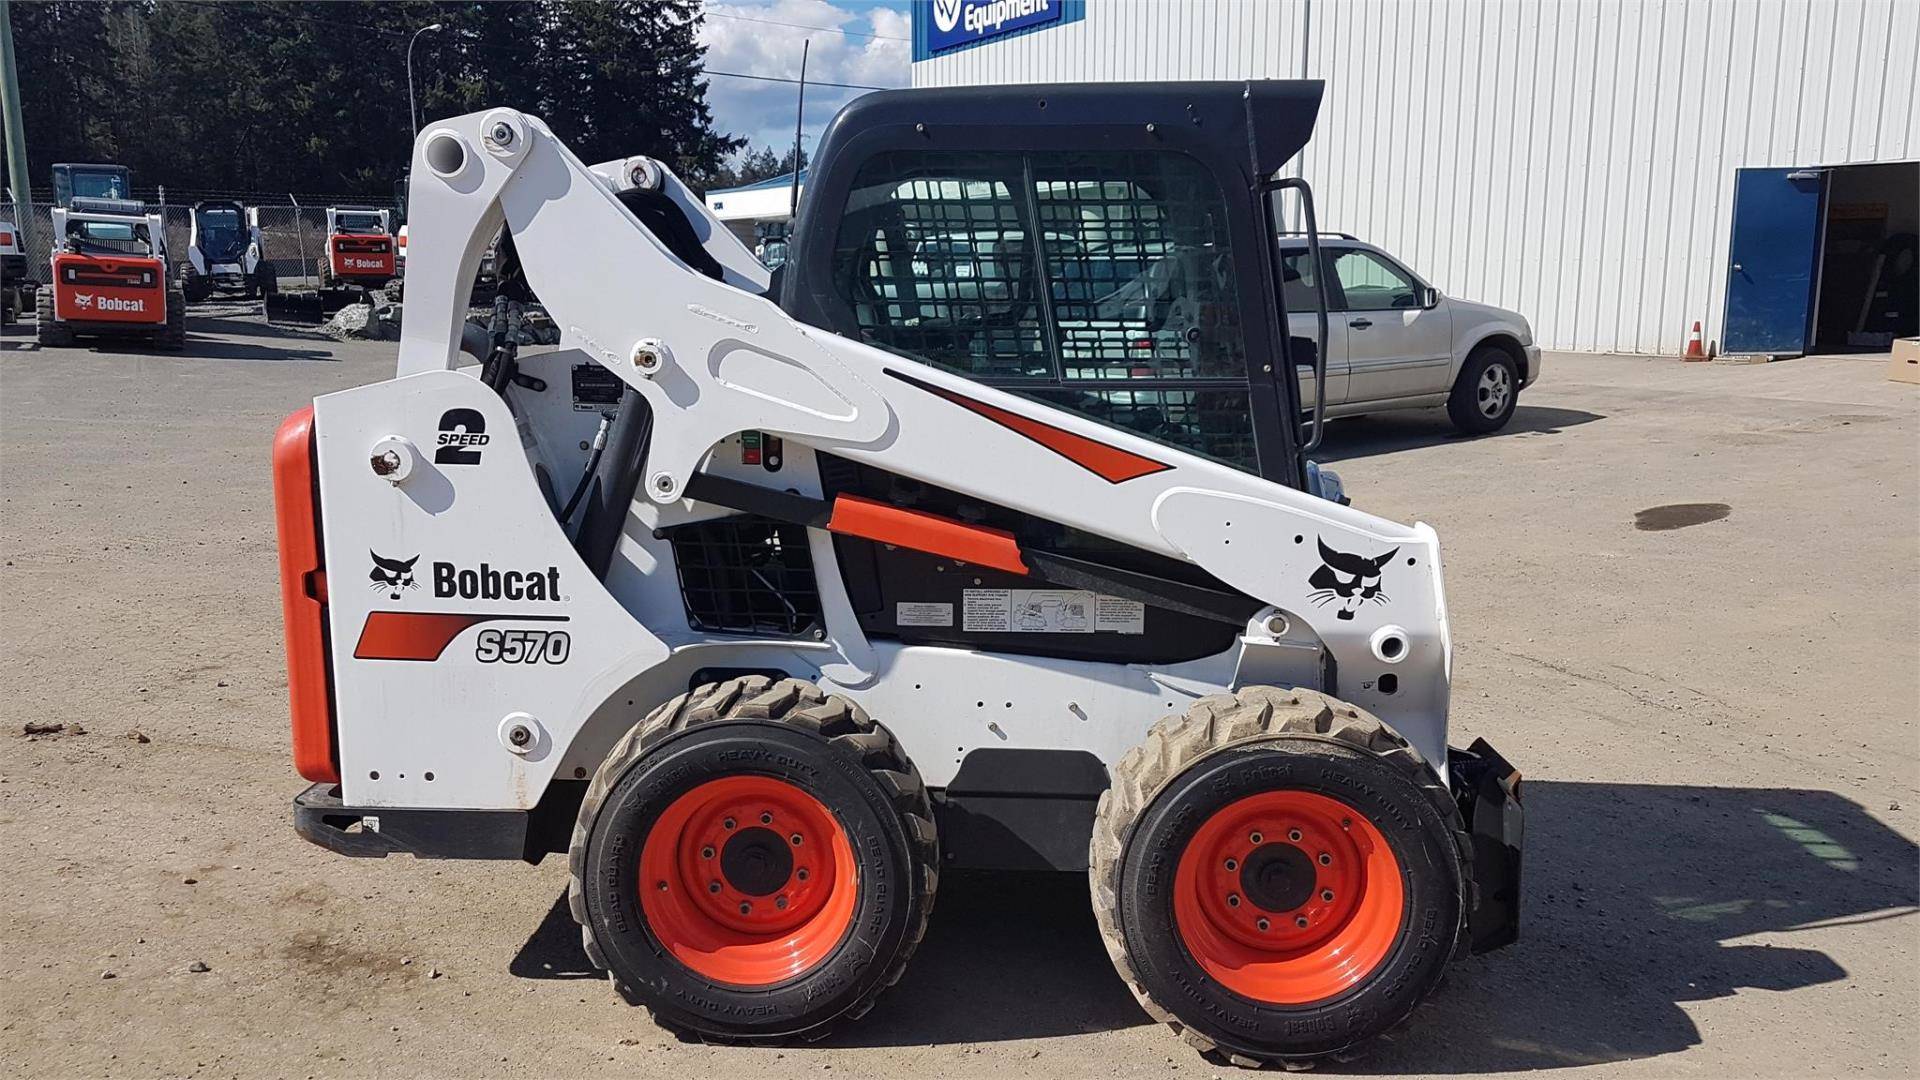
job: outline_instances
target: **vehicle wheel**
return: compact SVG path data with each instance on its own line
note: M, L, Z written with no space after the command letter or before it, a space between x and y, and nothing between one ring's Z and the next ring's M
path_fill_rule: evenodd
M384 295L387 301L398 304L403 302L404 290L403 279L396 278L389 281L383 287Z
M1444 786L1419 753L1372 715L1314 691L1255 687L1200 699L1184 715L1166 717L1121 761L1098 808L1089 856L1095 915L1113 962L1145 1009L1202 1051L1220 1053L1236 1064L1296 1063L1345 1051L1402 1021L1437 983L1448 961L1465 947L1464 918L1472 888L1468 836Z
M74 334L67 325L56 320L53 295L51 286L42 286L37 290L36 299L37 316L36 341L40 346L63 348L74 345Z
M179 350L184 348L185 339L186 297L184 291L175 289L168 292L166 300L167 306L167 314L166 325L160 340L162 347L171 350Z
M569 851L569 907L581 926L587 954L629 1003L646 1005L664 1027L709 1041L765 1041L819 1037L836 1021L864 1015L881 990L897 981L928 923L937 883L937 841L930 802L922 781L893 736L852 703L801 680L750 676L698 687L663 704L623 737L597 771L582 804Z
M1519 381L1516 367L1511 356L1497 346L1483 344L1470 354L1457 379L1448 401L1447 410L1452 423L1462 431L1478 434L1493 432L1505 426L1511 418L1517 403Z

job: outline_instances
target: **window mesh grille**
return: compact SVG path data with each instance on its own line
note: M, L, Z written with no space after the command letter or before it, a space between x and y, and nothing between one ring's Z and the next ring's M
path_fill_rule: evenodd
M699 630L765 635L797 636L821 624L821 604L804 527L749 515L678 526L668 530L690 625Z

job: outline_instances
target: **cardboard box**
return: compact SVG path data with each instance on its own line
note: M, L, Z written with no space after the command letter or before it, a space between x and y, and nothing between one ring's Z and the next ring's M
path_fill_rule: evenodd
M1903 339L1893 342L1888 372L1888 378L1895 381L1920 384L1920 339Z

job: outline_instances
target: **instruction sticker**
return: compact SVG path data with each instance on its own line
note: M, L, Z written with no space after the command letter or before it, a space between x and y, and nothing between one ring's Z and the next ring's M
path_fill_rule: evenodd
M954 619L952 603L920 602L898 602L896 606L896 626L952 627Z
M1142 603L1080 590L983 590L965 589L962 628L968 632L1082 633L1104 632L1135 634L1144 633L1144 607Z

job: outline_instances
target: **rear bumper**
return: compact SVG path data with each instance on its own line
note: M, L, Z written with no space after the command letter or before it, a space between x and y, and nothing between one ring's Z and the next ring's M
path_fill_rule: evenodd
M566 851L576 817L588 783L584 781L554 781L534 810L483 810L404 807L354 807L343 804L337 783L314 783L294 799L294 829L306 840L343 856L377 858L403 852L420 858L521 860L537 864L547 854Z
M425 858L520 859L526 854L527 812L519 811L435 810L412 808L356 808L343 805L337 784L315 783L294 799L294 829L307 840L339 854L355 857L382 857L399 852Z
M1521 853L1524 839L1524 814L1519 798L1520 774L1484 740L1476 740L1467 750L1449 750L1449 768L1454 794L1471 840L1471 855L1475 892L1467 922L1471 952L1480 953L1500 948L1517 941L1520 904Z

